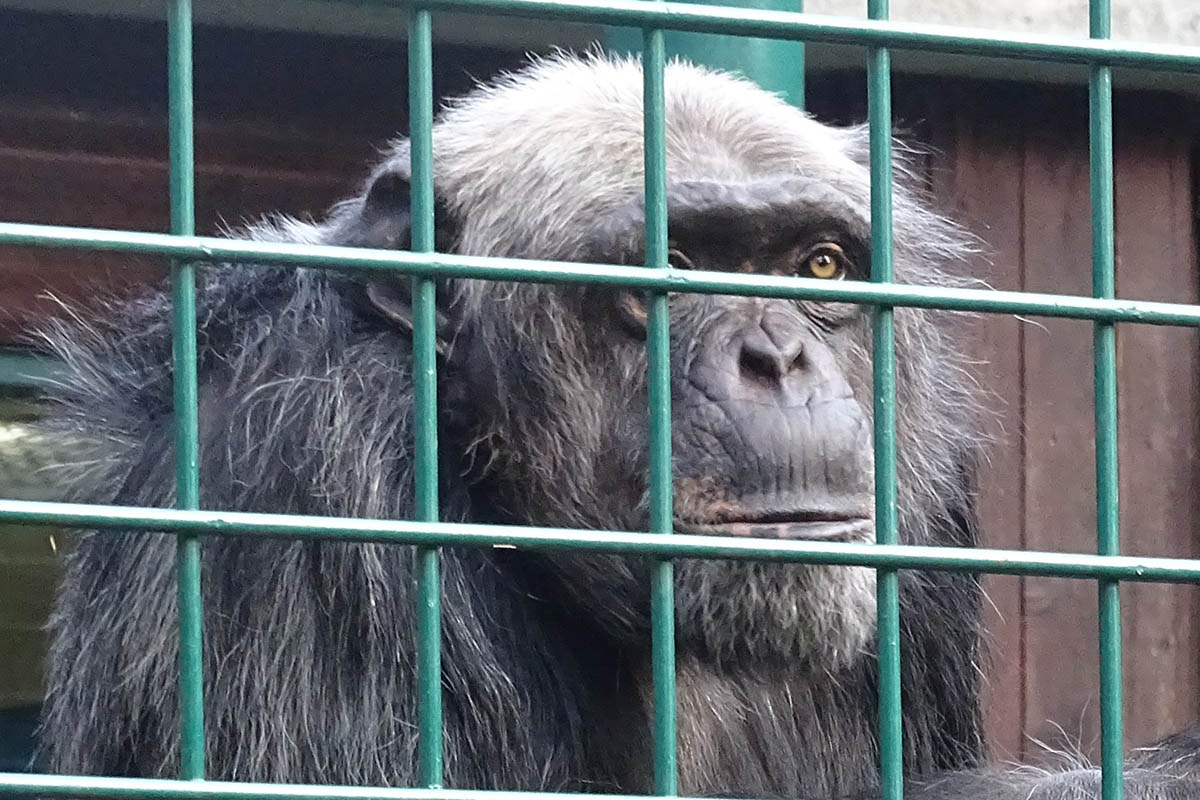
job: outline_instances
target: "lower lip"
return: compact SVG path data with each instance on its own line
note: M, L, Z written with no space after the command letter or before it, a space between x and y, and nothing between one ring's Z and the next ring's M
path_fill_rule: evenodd
M853 520L770 523L742 522L701 525L675 521L675 529L678 533L793 540L850 541L864 539L872 528L869 519L851 519Z

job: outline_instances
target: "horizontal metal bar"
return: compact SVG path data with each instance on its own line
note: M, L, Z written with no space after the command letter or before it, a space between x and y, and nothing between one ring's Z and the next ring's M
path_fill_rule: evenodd
M229 782L202 780L177 781L158 779L47 775L0 772L0 793L15 796L128 798L132 800L586 800L593 800L597 795L566 793L519 791L455 790L441 789ZM646 800L646 796L605 794L605 800Z
M1093 63L1164 71L1200 72L1200 48L1178 45L1123 42L1116 40L1086 40L1067 37L1005 33L980 28L851 18L713 5L703 5L671 2L644 3L640 0L419 0L418 5L432 10L558 20L572 22L722 34L770 39L795 40L1026 60L1084 64ZM339 0L357 5L407 7L409 0Z
M288 243L258 242L209 237L183 237L166 234L0 222L0 245L48 246L146 254L208 262L239 261L264 265L296 265L347 271L393 271L405 274L429 274L446 277L541 283L588 283L683 293L722 294L860 303L864 304L1081 319L1144 324L1200 327L1200 305L1182 304L1003 291L796 278L670 269L648 270L643 267L402 252Z
M1092 579L1105 578L1149 582L1200 583L1200 560L1189 559L997 550L993 549L848 543L676 534L671 536L642 532L602 531L458 523L378 520L203 510L199 511L9 500L0 500L0 523L48 525L106 530L123 529L232 536L243 535L285 539L329 539L431 546L485 547L538 550L576 550L671 558L730 559L862 566L889 569L911 569Z
M0 350L0 386L16 388L41 388L62 377L63 366L61 362L48 356L13 350Z

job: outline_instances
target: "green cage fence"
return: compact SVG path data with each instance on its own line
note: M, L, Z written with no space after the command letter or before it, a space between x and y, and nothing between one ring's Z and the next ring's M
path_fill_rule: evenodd
M653 581L654 791L663 797L677 794L672 558L750 559L864 566L877 570L880 765L884 800L899 800L903 793L898 578L900 568L1091 579L1099 584L1102 791L1105 800L1122 797L1122 683L1119 582L1200 582L1200 561L1122 556L1119 549L1115 325L1122 322L1200 327L1200 306L1120 300L1114 297L1112 68L1121 67L1200 74L1200 48L1111 42L1109 0L1090 0L1090 39L995 35L987 31L890 22L887 0L869 0L868 20L856 21L800 13L644 0L419 0L411 5L379 1L409 15L409 80L413 226L411 252L236 241L194 235L192 0L168 1L171 234L0 223L0 244L151 254L172 259L177 509L133 508L0 500L0 522L170 532L177 536L182 734L181 781L0 773L0 791L23 796L147 797L177 800L343 798L366 800L534 800L555 795L529 792L476 792L442 789L439 546L504 545L530 549L572 548L655 557ZM413 277L415 386L420 419L416 433L416 520L386 521L229 512L199 509L194 264L223 261L359 270L390 270ZM419 769L423 787L391 788L253 784L205 781L199 535L231 534L402 543L419 547ZM436 277L622 285L650 292L648 319L651 519L649 532L516 528L439 522L434 288ZM643 29L647 259L643 267L454 256L434 253L432 157L432 13L442 11L553 19ZM667 296L670 291L851 302L873 307L876 544L765 540L673 534ZM831 284L811 279L678 271L668 266L664 129L664 30L866 46L871 188L871 281ZM893 308L901 306L1093 320L1097 510L1097 554L1067 554L897 545ZM911 286L892 284L890 49L1082 64L1089 66L1092 297Z

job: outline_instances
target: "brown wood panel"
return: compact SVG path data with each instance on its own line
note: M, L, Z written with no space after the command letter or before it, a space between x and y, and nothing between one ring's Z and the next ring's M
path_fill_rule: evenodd
M214 168L226 166L250 173L269 174L298 173L315 180L364 171L364 164L375 157L374 147L393 135L403 120L397 120L397 126L358 125L350 118L340 129L307 120L287 119L249 120L198 117L195 126L196 162ZM121 109L97 110L38 103L30 104L0 97L0 143L9 148L21 148L62 155L102 156L132 161L150 159L161 163L168 158L168 140L165 115Z
M1084 321L1037 319L1024 327L1025 381L1025 523L1027 547L1032 550L1089 552L1095 549L1095 494L1091 325ZM1029 104L1026 114L1027 141L1024 162L1024 286L1028 291L1090 294L1090 220L1088 159L1085 134L1086 111L1082 103L1044 98ZM1091 582L1029 578L1025 582L1026 646L1026 734L1037 742L1094 753L1098 734L1097 619L1095 586ZM1045 754L1035 746L1027 755L1036 762Z
M1090 294L1090 224L1084 96L1081 91L990 85L935 85L912 82L897 88L897 112L908 132L937 148L930 159L930 185L941 204L986 241L994 262L983 276L996 288ZM980 321L980 381L993 392L1000 437L980 475L979 506L983 541L993 546L1087 552L1095 550L1091 326L1087 323L983 316ZM992 650L985 701L989 735L996 757L1043 759L1038 742L1095 757L1098 732L1097 634L1095 589L1092 583L984 577L994 607L986 610ZM1127 552L1189 554L1200 517L1194 458L1197 420L1194 332L1132 327L1121 332L1121 438L1124 545ZM1181 124L1178 102L1143 94L1118 96L1116 117L1127 122L1117 135L1119 257L1146 252L1157 266L1132 273L1124 262L1119 278L1123 296L1194 301L1200 279L1195 274L1194 129ZM1194 589L1130 585L1124 588L1127 736L1129 746L1145 742L1196 715L1199 699ZM835 97L814 96L822 118L850 121L861 116L858 77L836 83ZM1023 206L1013 224L1010 191ZM852 98L850 111L840 114L846 95Z
M946 103L944 94L930 98L930 132L935 149L931 165L931 189L940 205L986 243L986 252L975 264L976 274L995 288L1020 290L1023 192L1020 148L1013 145L1023 139L1018 119L987 119L968 96L956 92L953 103ZM1025 528L1020 524L1024 502L1022 418L1022 322L1008 315L980 315L978 336L971 347L979 383L989 394L989 431L995 438L980 469L978 510L981 542L988 547L1023 549ZM994 758L1016 760L1023 754L1025 717L1023 674L1023 578L1015 576L984 576L985 620L989 636L983 700L989 748Z
M1160 555L1197 556L1197 449L1200 408L1200 340L1195 330L1123 325L1118 331L1120 456L1123 545L1126 552ZM1095 548L1094 473L1091 330L1087 324L1042 320L1025 329L1026 384L1027 548L1089 552ZM1192 169L1188 138L1173 129L1154 107L1131 103L1116 139L1118 293L1125 297L1197 302L1200 284L1196 263ZM1025 589L1027 734L1031 739L1095 756L1099 731L1095 586L1091 583L1028 579ZM1192 587L1128 585L1123 589L1126 745L1143 745L1193 719L1200 704L1200 643L1197 639L1200 595ZM1090 215L1086 137L1076 123L1039 126L1031 121L1032 134L1026 149L1025 287L1033 291L1090 293ZM1081 119L1075 103L1034 109L1035 118Z
M1124 552L1185 558L1198 556L1197 523L1200 518L1200 332L1195 329L1128 325L1117 328L1121 521ZM1116 136L1117 290L1120 297L1200 303L1200 276L1197 272L1189 141L1139 116L1136 122L1119 126ZM1200 592L1189 586L1128 584L1122 588L1125 733L1131 747L1147 744L1196 718L1200 693Z
M152 157L121 157L85 152L64 152L5 146L0 138L0 184L6 187L0 198L0 220L138 230L163 231L168 227L168 179L166 162ZM44 295L48 292L67 298L82 298L159 279L165 273L161 261L155 258L35 248L0 247L0 284L3 288L3 301L0 305L0 341L13 341L29 321L53 308ZM221 223L235 226L269 211L318 214L357 183L360 175L321 172L311 175L299 171L241 167L200 162L197 166L197 230L213 234Z

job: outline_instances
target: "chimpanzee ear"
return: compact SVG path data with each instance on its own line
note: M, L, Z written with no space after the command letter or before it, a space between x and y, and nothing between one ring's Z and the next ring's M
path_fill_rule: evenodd
M357 213L350 218L340 232L339 244L355 247L405 250L411 248L411 212L410 195L411 187L407 165L388 165L374 175L364 195ZM414 326L411 299L411 277L397 274L383 274L369 277L360 287L366 311L410 335ZM438 204L435 209L438 250L443 251L453 244L452 228L444 205ZM446 355L450 321L439 307L436 318L438 353Z
M365 286L365 296L370 305L377 314L411 336L414 329L413 314L410 289L411 279L404 277L369 280ZM444 357L447 353L451 326L449 318L438 308L435 313L436 347L438 354Z
M339 244L380 249L409 249L411 245L411 183L408 165L393 163L378 170L371 179L359 205L335 234ZM457 240L458 228L447 206L441 197L435 197L434 207L435 225L435 249L441 253L450 252Z
M343 223L337 234L337 243L346 246L379 249L409 249L411 240L410 183L407 168L389 165L373 176L358 208Z

